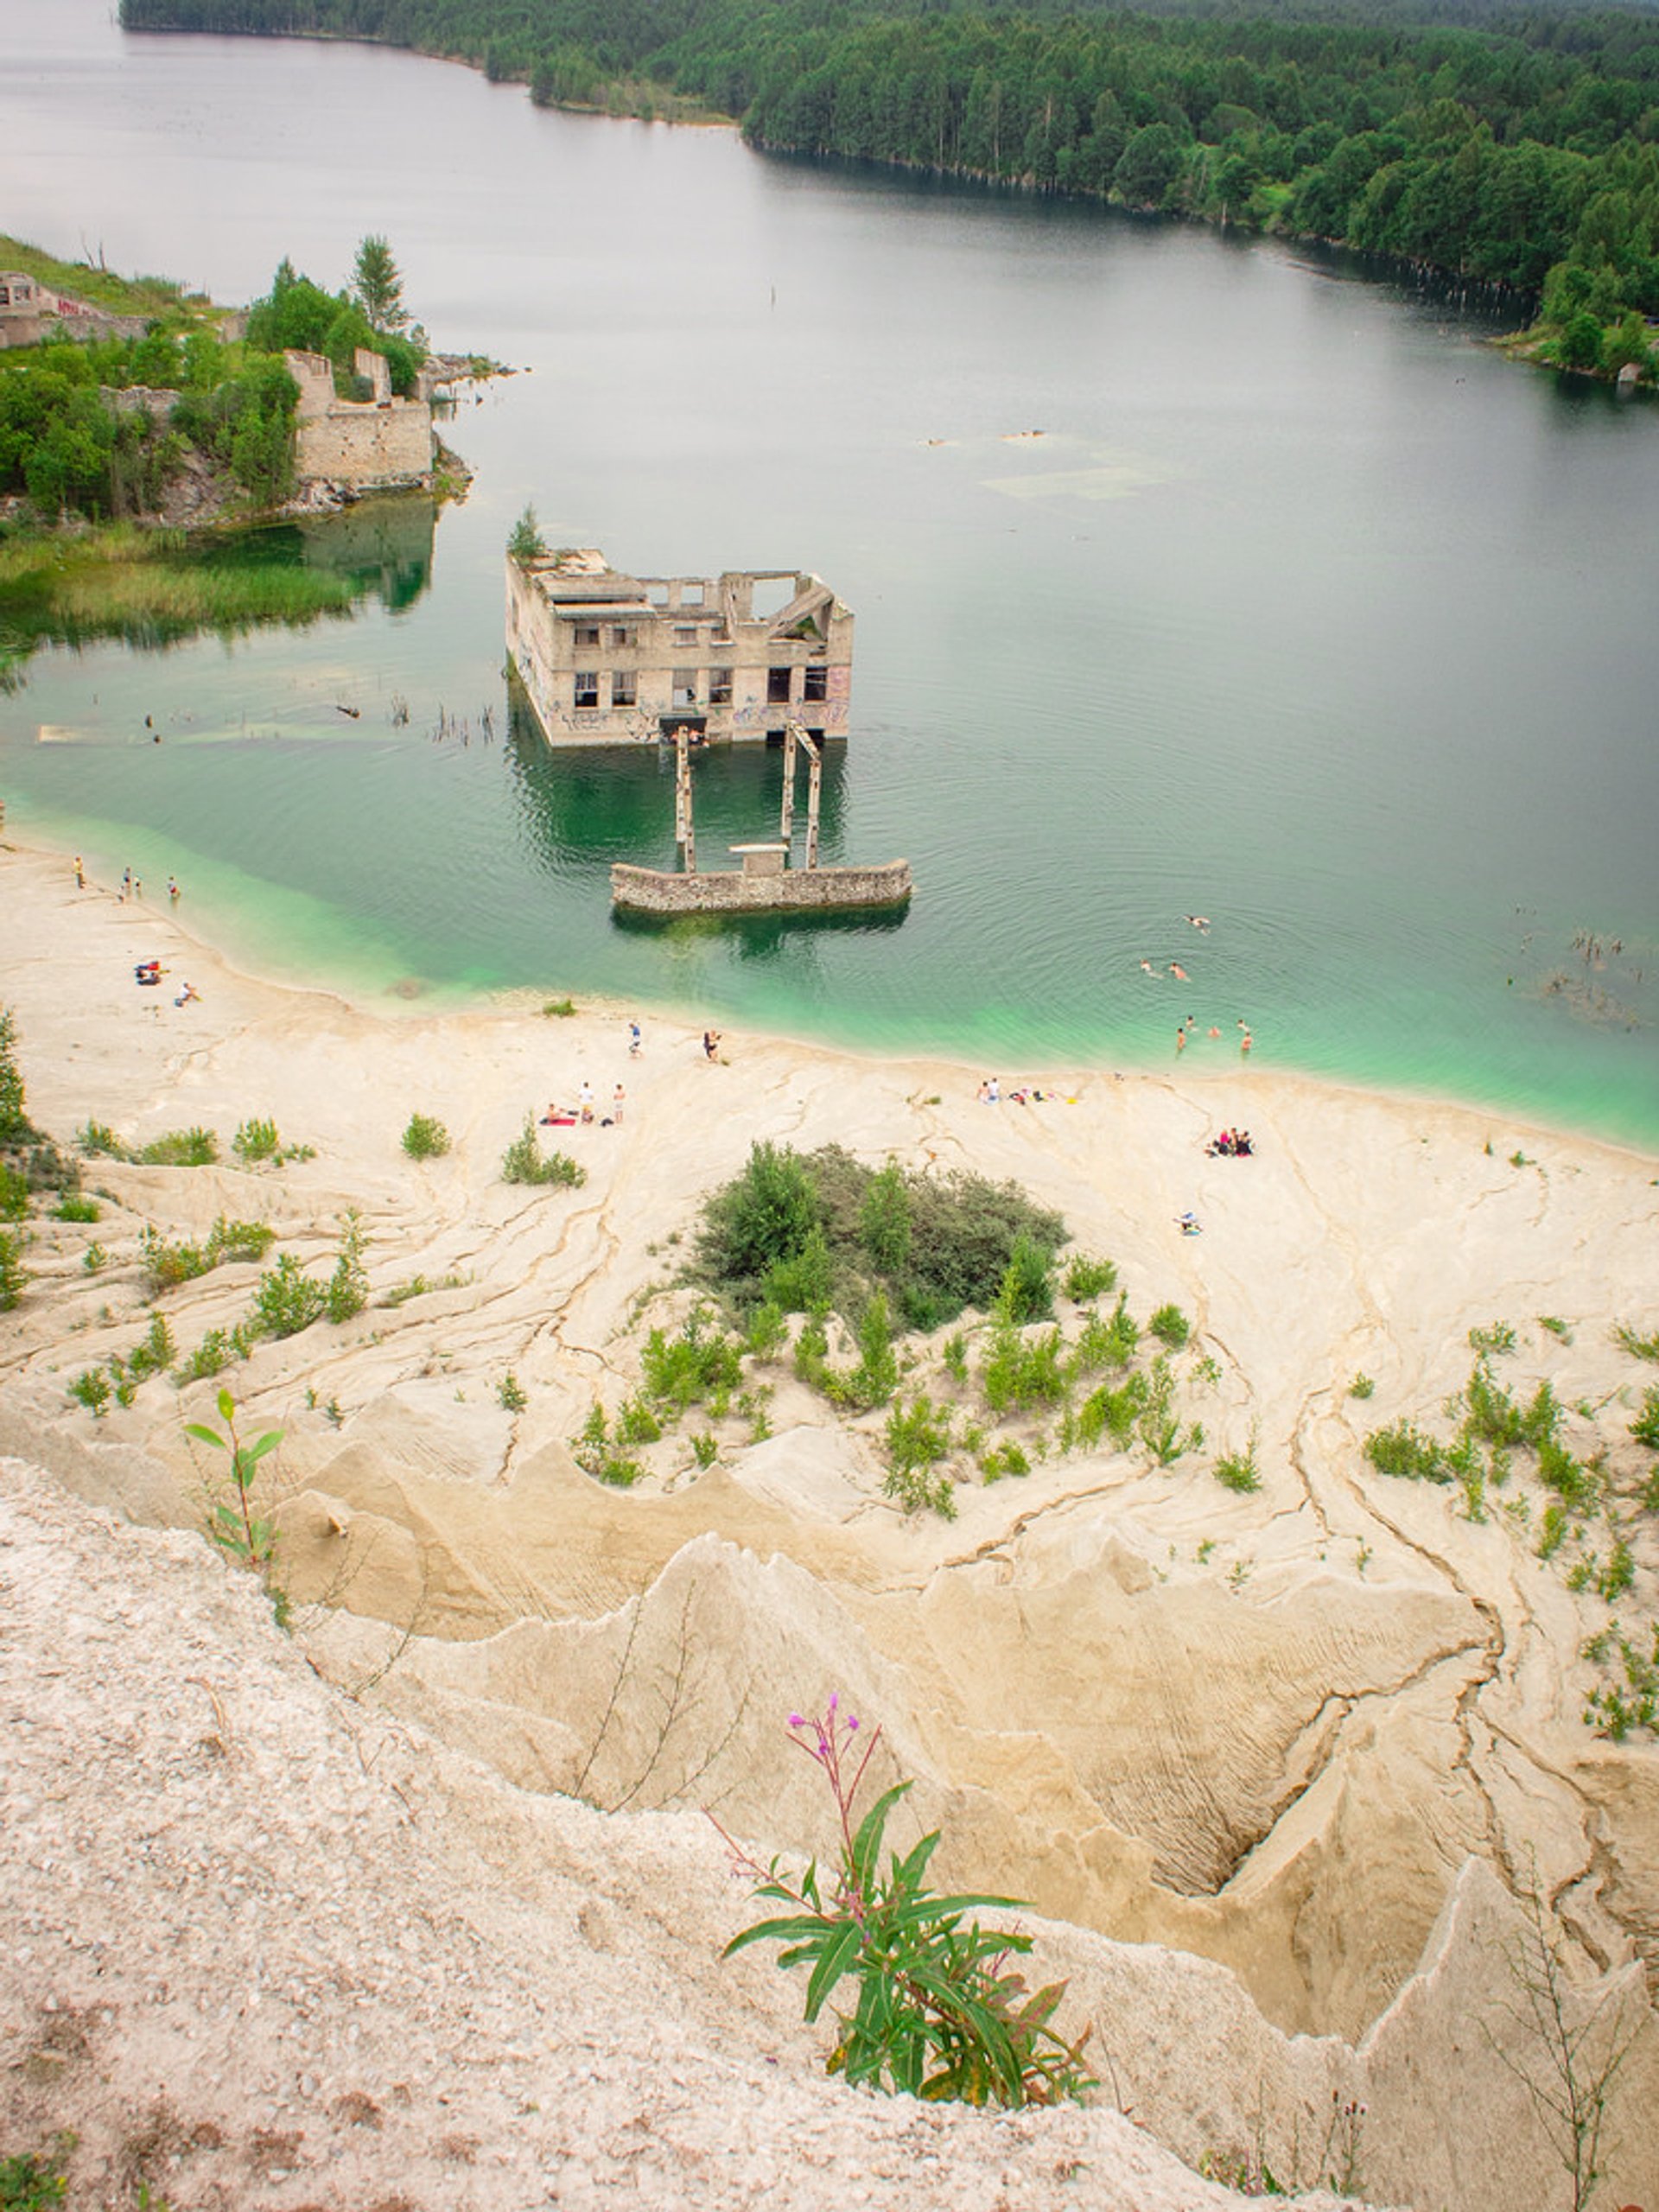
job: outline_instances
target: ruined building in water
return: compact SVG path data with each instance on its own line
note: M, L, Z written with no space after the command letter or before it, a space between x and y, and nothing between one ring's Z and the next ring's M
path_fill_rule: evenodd
M854 624L852 613L816 575L785 571L726 572L716 578L640 579L613 570L600 553L588 549L506 561L508 651L546 737L554 744L659 739L687 732L694 740L780 741L791 719L816 739L847 734Z

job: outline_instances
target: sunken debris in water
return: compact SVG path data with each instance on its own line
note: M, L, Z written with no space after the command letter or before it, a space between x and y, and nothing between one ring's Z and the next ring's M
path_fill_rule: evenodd
M804 726L815 741L847 735L854 626L853 614L817 575L791 571L726 572L714 578L639 578L617 572L596 550L566 550L521 561L508 556L506 623L508 650L545 736L552 744L671 739L683 731L696 741L780 741L789 721Z

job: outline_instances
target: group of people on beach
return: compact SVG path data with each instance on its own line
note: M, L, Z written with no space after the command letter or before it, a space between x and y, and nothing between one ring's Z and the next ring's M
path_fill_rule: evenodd
M1253 1142L1249 1130L1224 1128L1205 1149L1208 1157L1243 1158L1254 1156Z
M565 1106L556 1101L550 1102L546 1113L541 1118L541 1126L567 1127L594 1124L597 1113L596 1096L592 1082L584 1077L579 1086L575 1106ZM620 1079L614 1084L610 1113L600 1119L600 1127L621 1126L624 1117L627 1094Z

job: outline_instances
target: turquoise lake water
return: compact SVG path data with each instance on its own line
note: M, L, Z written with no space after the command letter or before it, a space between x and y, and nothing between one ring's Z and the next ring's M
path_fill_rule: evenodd
M392 521L385 587L350 621L143 652L117 645L39 654L0 709L0 786L15 826L186 888L188 914L261 966L366 990L597 992L870 1048L937 1049L1013 1078L1033 1066L1168 1066L1178 1023L1198 1018L1185 1070L1237 1066L1237 1019L1253 1026L1254 1065L1440 1093L1645 1145L1659 1144L1659 410L1507 365L1474 307L1414 295L1313 254L1081 208L752 156L733 135L557 116L461 69L359 47L122 36L99 0L0 0L0 224L57 251L176 275L230 300L263 290L283 252L322 283L342 282L361 233L387 233L432 339L517 365L444 430L478 473L463 506ZM827 774L824 857L912 861L918 895L902 923L627 929L608 912L609 861L671 856L671 772L654 752L554 755L512 720L503 671L501 550L526 499L553 542L594 544L648 574L802 564L820 571L858 615L854 734ZM697 772L702 859L776 821L778 757L732 752ZM308 558L360 558L315 531Z

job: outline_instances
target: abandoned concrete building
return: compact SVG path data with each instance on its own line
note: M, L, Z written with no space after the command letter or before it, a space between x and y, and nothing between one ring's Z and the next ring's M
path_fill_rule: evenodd
M354 353L354 372L369 396L363 399L341 399L336 395L333 365L326 356L297 351L285 352L283 362L300 390L296 418L296 467L301 480L326 481L361 492L429 486L434 461L433 417L429 402L393 397L387 362L382 355L360 348Z
M506 563L508 652L546 737L552 743L654 740L686 731L693 740L782 742L787 723L794 719L816 740L847 735L854 626L853 614L817 575L790 571L727 571L716 578L640 578L614 571L599 551L581 549Z

